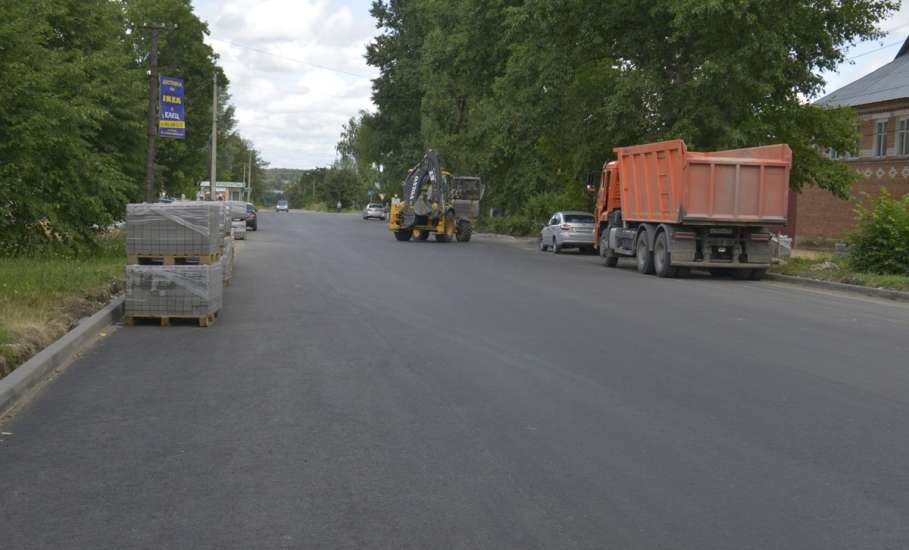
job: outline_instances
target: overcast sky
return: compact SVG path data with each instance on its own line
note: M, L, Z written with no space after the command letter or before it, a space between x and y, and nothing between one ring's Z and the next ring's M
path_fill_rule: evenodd
M343 123L363 109L371 111L370 80L378 73L364 61L365 46L377 32L369 11L371 0L192 0L198 15L210 25L209 43L221 57L220 61L231 83L232 102L236 106L238 123L241 134L250 139L272 167L307 168L328 165L336 157L334 151ZM892 59L909 33L909 1L904 1L900 11L881 26L891 31L885 39L857 44L848 54L852 59L837 72L825 75L828 81L827 91L832 91L878 68Z

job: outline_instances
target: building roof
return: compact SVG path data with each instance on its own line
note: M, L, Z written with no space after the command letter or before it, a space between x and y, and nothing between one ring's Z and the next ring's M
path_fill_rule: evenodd
M869 74L827 95L816 101L815 105L836 107L841 106L857 106L905 98L909 98L909 38L907 38L894 60Z
M246 189L246 182L218 181L216 184L216 188L226 189L231 188L235 188ZM200 182L200 188L207 188L210 186L210 182L207 180Z

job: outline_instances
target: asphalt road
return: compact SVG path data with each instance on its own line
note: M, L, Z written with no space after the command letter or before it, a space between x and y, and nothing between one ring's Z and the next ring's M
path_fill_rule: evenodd
M601 266L595 256L545 254L507 242L478 240L470 243L396 242L383 225L353 216L264 213L241 253L220 320L212 327L121 327L78 361L5 425L0 450L0 547L5 549L252 548L840 549L909 548L909 306L779 284L709 279L665 280Z

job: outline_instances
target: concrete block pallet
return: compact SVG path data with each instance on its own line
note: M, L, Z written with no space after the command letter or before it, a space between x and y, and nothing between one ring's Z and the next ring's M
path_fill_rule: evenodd
M129 205L127 211L127 248L128 256L125 313L127 324L132 325L144 320L150 320L162 326L168 326L176 320L189 320L203 327L211 326L221 310L226 271L232 272L232 247L229 261L224 255L226 245L224 234L230 226L226 207L216 202L182 202L167 204L141 204Z

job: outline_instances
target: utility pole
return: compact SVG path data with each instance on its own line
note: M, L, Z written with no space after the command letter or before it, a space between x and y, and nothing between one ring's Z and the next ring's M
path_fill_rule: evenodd
M158 67L158 33L163 27L147 26L151 31L151 45L149 55L149 80L147 126L147 148L145 178L145 201L149 203L156 201L155 177L155 168L156 146L159 84Z
M247 195L247 202L251 202L251 196L253 180L253 152L251 149L249 152L248 174Z
M218 93L217 72L213 72L213 92L212 115L211 155L210 176L210 191L209 200L215 200L216 186L217 140L217 127L218 105Z

